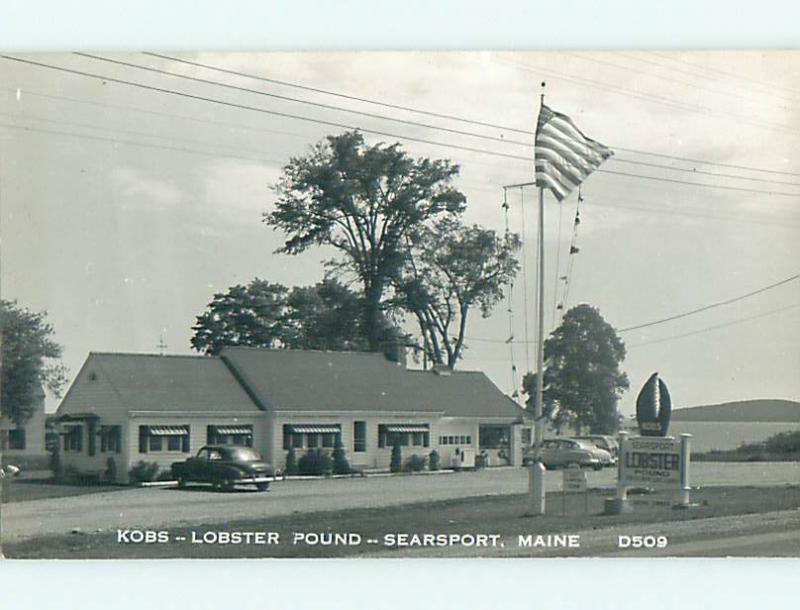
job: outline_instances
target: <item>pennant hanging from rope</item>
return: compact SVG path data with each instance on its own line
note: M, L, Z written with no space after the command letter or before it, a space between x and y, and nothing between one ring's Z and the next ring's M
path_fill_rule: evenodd
M579 130L568 116L554 111L542 103L538 119L535 140L535 174L537 187L548 188L560 203L573 189L577 187L604 161L614 154L612 150L600 143L588 138Z

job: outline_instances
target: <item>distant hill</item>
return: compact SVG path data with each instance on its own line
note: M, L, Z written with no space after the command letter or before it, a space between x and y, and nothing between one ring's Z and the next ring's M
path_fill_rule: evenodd
M674 421L740 422L781 422L800 423L800 402L777 399L757 399L675 409L670 417Z

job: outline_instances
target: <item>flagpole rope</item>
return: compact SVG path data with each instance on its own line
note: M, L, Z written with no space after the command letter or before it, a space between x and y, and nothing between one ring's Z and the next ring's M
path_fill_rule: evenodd
M527 242L524 199L524 186L520 186L520 193L521 224L522 240L522 270L523 284L524 330L525 352L525 361L526 371L530 373L530 362L529 319L528 293L527 282L527 250L526 246Z
M558 295L560 268L560 256L562 232L563 205L560 201L558 204L559 210L557 236L555 274L553 295L552 316L552 329L556 329L556 318Z
M509 356L511 364L511 382L512 392L511 396L514 400L518 400L519 396L518 385L517 368L515 363L514 344L514 327L513 304L513 295L514 283L513 279L509 284L507 296L508 332L508 337L507 341L509 348ZM505 236L506 240L510 234L509 208L507 188L503 188L503 200L502 207L504 211Z

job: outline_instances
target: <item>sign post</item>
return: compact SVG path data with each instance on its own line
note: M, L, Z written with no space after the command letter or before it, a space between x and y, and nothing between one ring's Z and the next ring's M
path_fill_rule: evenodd
M687 508L690 506L690 480L689 473L691 452L690 454L691 439L692 435L687 433L680 434L680 458L681 462L680 479L680 487L678 507Z
M567 493L584 493L584 508L586 513L588 513L588 489L586 472L578 467L567 468L563 471L562 488L562 515L566 516L566 497Z

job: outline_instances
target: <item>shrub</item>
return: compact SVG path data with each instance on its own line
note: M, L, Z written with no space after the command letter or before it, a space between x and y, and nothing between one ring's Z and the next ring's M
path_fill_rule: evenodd
M107 482L112 483L116 482L117 476L117 467L115 459L113 457L109 457L106 462L106 469L104 477Z
M334 474L350 474L352 470L348 460L339 435L337 435L335 447L332 454L333 462L333 470Z
M399 444L395 444L392 448L391 458L390 465L390 471L394 473L402 471L402 453L401 448Z
M406 461L404 466L404 470L408 472L419 472L425 469L426 462L426 458L423 456L412 454Z
M429 470L433 471L437 471L440 469L441 459L439 453L435 449L430 452L428 462L429 466Z
M800 452L800 431L787 432L779 433L769 438L765 441L765 445L768 452L777 453L793 453Z
M309 450L309 451L299 459L298 464L299 473L303 475L326 475L331 473L333 466L331 458L328 453L320 449Z
M160 469L156 462L146 462L140 460L135 466L130 469L129 474L129 478L132 483L149 482L156 480Z
M290 447L287 453L286 460L286 464L284 473L287 475L296 475L298 472L298 466L296 454L294 447Z
M60 479L64 477L64 468L59 449L56 449L50 453L50 468L54 477L57 479Z

